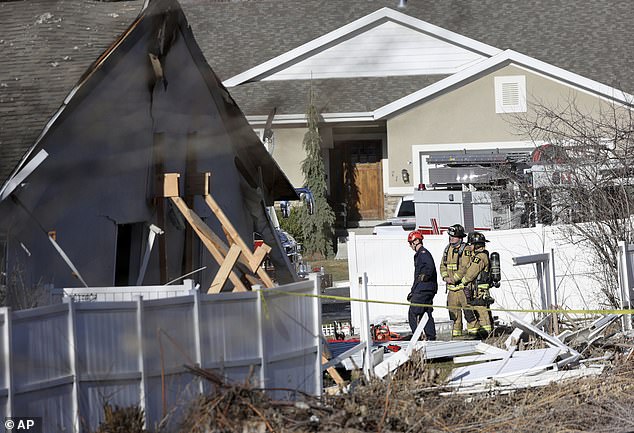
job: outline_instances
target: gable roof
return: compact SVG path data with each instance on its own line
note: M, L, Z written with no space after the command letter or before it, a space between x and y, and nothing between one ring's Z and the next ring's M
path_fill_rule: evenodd
M587 0L581 8L576 0L561 0L546 2L539 0L506 1L492 0L409 0L405 9L397 9L398 0L350 0L334 2L327 0L266 0L243 2L227 2L214 5L214 16L205 16L205 6L203 0L182 0L185 13L197 16L191 23L194 32L202 43L204 52L221 78L225 80L247 71L377 11L385 7L500 50L511 50L615 88L634 94L634 81L628 72L634 69L634 56L630 55L631 23L634 18L634 9L625 2L613 0ZM351 91L366 92L370 90L351 78L348 87ZM274 98L266 89L249 84L263 98ZM256 112L245 110L248 115L266 115L272 107L268 106ZM246 101L236 93L240 86L229 89L241 105ZM331 104L332 112L345 112Z
M389 21L414 29L423 34L430 35L438 39L480 55L491 56L497 54L500 50L479 42L394 10L384 7L300 46L228 79L223 82L224 86L231 87L250 81L265 79L277 71L284 69L310 56L315 56L334 45L344 43L351 38L358 36L362 32L368 32L373 28Z
M431 98L448 89L462 84L489 72L509 64L523 67L579 89L593 94L599 97L609 99L621 104L634 107L634 97L627 93L563 69L532 58L512 50L507 50L501 53L426 87L377 109L372 114L373 119L379 119L390 116L426 99Z
M586 0L581 8L576 0L513 0L509 1L489 0L408 0L406 8L398 9L399 0L349 0L343 1L321 0L283 0L227 1L213 5L213 14L209 14L209 3L204 0L181 0L183 8L207 58L221 79L225 80L300 46L380 9L386 7L501 50L511 49L633 94L634 80L629 79L629 71L634 70L634 58L630 54L629 46L632 34L630 23L634 20L634 10L629 3L619 0Z

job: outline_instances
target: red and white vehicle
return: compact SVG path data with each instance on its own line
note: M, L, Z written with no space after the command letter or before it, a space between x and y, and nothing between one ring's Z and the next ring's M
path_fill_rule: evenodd
M397 215L386 223L375 227L374 234L399 233L417 228L426 234L441 234L454 224L462 224L467 231L484 231L525 227L530 221L532 209L530 204L520 192L525 190L517 182L526 182L529 178L524 178L525 170L529 165L525 161L529 154L515 155L498 153L486 154L459 154L435 155L427 159L428 164L433 165L429 170L429 189L422 184L410 195L403 198L396 209ZM406 202L413 211L415 224L404 224L405 219L399 221L398 215Z
M387 219L387 221L374 227L373 234L382 234L399 233L403 231L410 231L415 229L416 225L416 221L414 205L414 195L406 195L400 199L396 207L393 217Z
M495 213L492 204L492 193L488 191L477 191L473 192L450 190L419 190L414 192L414 202L416 221L416 227L425 234L441 234L453 224L462 224L467 231L485 231L492 230L494 226Z

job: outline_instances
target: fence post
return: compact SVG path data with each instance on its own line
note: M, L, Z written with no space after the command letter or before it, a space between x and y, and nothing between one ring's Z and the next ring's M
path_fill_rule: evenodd
M139 399L139 408L143 411L144 423L145 428L148 428L147 400L147 381L145 363L144 326L143 327L144 319L144 310L143 297L139 295L136 298L137 309L136 314L137 336L138 340L138 366L141 376L139 387L140 398Z
M540 291L541 303L541 310L549 310L552 302L550 287L552 276L550 265L550 253L545 253L543 254L539 254L517 257L512 258L514 266L534 264L537 275L537 278ZM542 312L539 316L543 318L548 314ZM552 325L553 321L549 321L549 325Z
M69 297L68 302L68 333L70 370L73 377L73 381L71 397L72 418L73 432L78 433L79 431L79 421L80 417L79 410L79 394L80 380L77 368L77 345L75 313L75 303L72 297Z
M203 368L202 352L201 347L201 333L200 310L200 293L197 289L194 292L194 304L193 319L194 333L195 353L197 366L200 368ZM204 394L204 381L199 379L199 391Z
M368 296L368 284L367 273L364 272L359 278L359 284L361 287L361 291L362 299L366 302L361 302L360 309L360 317L361 321L360 338L361 342L365 345L364 354L363 371L367 379L370 379L372 368L372 339L370 333L369 313Z
M359 276L359 270L360 266L358 265L357 243L356 234L350 231L346 245L348 256L348 266L350 289L350 298L361 298L362 294L360 292L360 284L355 284L355 282ZM360 318L361 309L356 307L359 303L350 302L351 312L351 327L354 322L354 324L361 323L361 316Z
M619 267L618 278L619 284L621 308L628 309L632 308L630 289L631 288L630 273L629 269L631 265L628 253L628 245L623 241L619 241L618 245L619 251L618 263ZM624 331L632 331L632 314L624 314L622 317L622 326Z
M3 332L4 346L4 354L3 358L4 362L4 370L5 382L7 390L7 394L6 417L13 417L13 388L12 365L13 358L12 357L12 334L11 311L10 307L2 307L0 310L4 318Z
M552 299L550 308L555 309L559 309L558 299L557 294L557 288L556 275L554 255L554 250L552 247L549 256L549 284L551 288L552 292ZM555 334L559 334L559 329L558 314L554 312L552 316L553 331Z
M252 291L257 294L256 305L256 311L258 327L258 341L260 357L260 387L265 389L266 385L267 375L266 366L267 362L266 349L264 338L264 319L262 300L263 293L262 293L262 285L252 285Z
M321 316L322 318L321 299L319 297L321 293L321 278L315 274L311 274L309 277L313 284L312 293L314 297L310 299L313 307L313 331L314 341L317 349L315 362L316 390L315 395L320 396L322 395L323 385L322 362L322 339L323 333ZM326 343L324 338L324 345Z

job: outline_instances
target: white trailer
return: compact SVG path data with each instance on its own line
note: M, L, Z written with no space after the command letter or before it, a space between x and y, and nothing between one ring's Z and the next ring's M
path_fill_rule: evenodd
M418 190L414 192L414 205L417 228L428 234L439 234L453 224L462 224L467 231L486 231L496 229L511 229L521 227L521 216L524 210L524 206L517 206L513 201L506 198L508 194L505 190L499 191L467 191L444 189L437 190Z
M414 192L414 203L417 229L429 234L437 234L454 224L462 224L467 231L484 231L493 229L493 215L491 193L487 191L479 191L473 192L449 190L422 190Z

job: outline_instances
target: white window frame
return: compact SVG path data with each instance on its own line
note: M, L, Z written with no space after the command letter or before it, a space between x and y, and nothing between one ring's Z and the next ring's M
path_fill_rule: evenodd
M526 87L526 75L515 75L513 76L498 76L494 77L495 99L495 108L497 114L523 112L527 112ZM517 85L519 99L517 104L504 104L503 99L504 85L513 84Z

